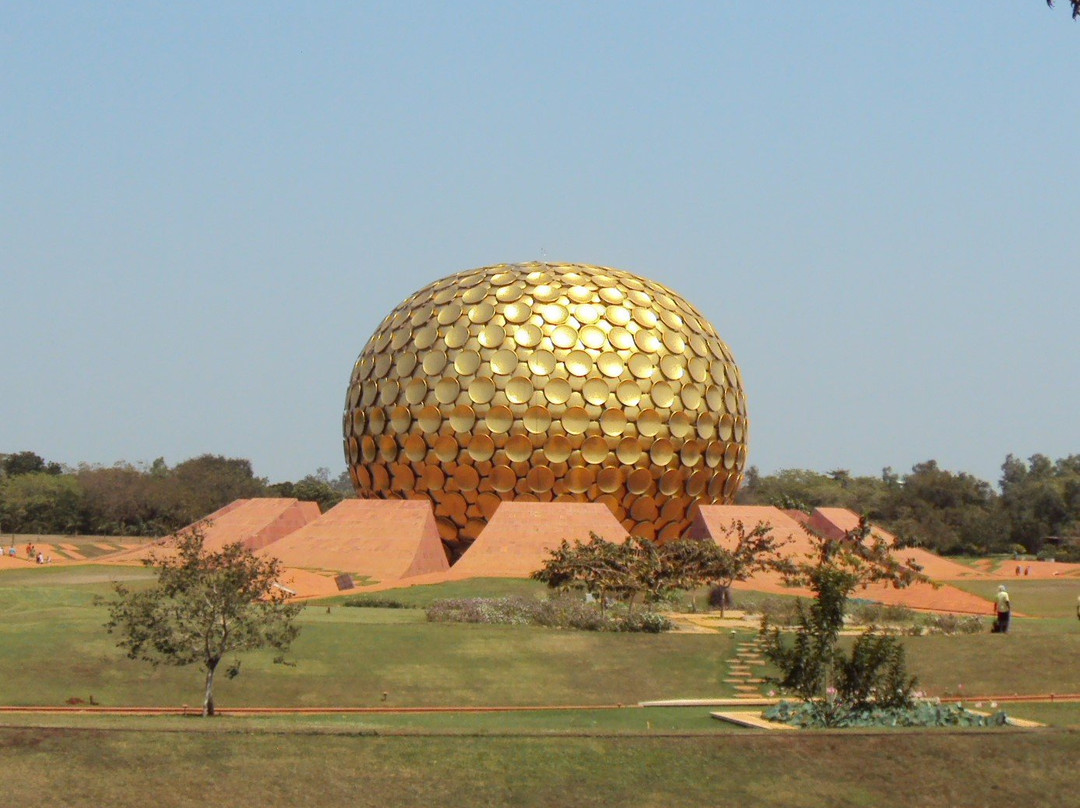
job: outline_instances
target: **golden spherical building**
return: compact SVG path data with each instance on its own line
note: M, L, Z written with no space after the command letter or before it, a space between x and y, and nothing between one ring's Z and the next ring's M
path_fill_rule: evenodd
M663 541L680 536L689 525L692 503L730 503L741 482L747 454L748 420L741 375L726 345L699 310L665 286L621 270L583 265L536 263L497 265L458 273L424 287L394 309L373 334L353 367L344 413L345 452L351 476L360 497L431 499L444 543L456 554L473 541L502 500L604 502L632 534Z

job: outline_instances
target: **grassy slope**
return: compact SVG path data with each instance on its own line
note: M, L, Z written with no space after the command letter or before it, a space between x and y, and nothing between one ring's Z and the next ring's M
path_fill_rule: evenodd
M1032 804L1066 805L1075 795L1075 760L1080 751L1079 733L911 733L887 735L725 735L712 738L642 738L356 737L324 735L75 731L68 729L0 729L0 767L4 772L6 796L12 805L55 806L144 806L151 794L158 807L238 803L266 806L447 806L671 806L728 803L764 806L876 806Z
M6 802L15 805L116 806L224 804L295 805L469 805L702 805L722 801L768 806L1067 804L1075 797L1075 761L1080 751L1080 731L1034 731L763 734L732 729L707 717L707 710L628 709L605 711L233 718L203 723L200 719L2 715L0 761ZM219 704L381 704L384 690L390 705L599 703L727 693L721 682L735 643L727 634L646 636L589 634L528 628L427 624L420 610L330 608L323 604L306 609L294 667L272 666L267 655L245 656L243 675L219 688ZM198 670L153 668L123 659L101 627L105 611L92 598L109 592L109 575L145 576L139 568L72 567L0 574L0 703L61 703L71 695L107 703L164 704L199 701ZM1028 582L1009 587L1021 610L1049 616L1049 620L1018 620L1013 635L907 638L912 666L931 691L1000 692L1080 691L1075 669L1080 631L1059 613L1073 595L1057 582ZM1008 712L1065 727L1080 727L1078 705L1009 705ZM435 597L476 594L475 583L378 594L425 604ZM487 582L483 595L521 592L519 583ZM555 733L556 737L508 737L504 733ZM684 733L684 737L649 737L662 732Z
M270 653L245 654L240 679L220 681L216 694L220 705L366 706L386 703L405 706L452 705L606 704L658 698L731 694L721 681L733 642L727 635L629 635L574 632L524 627L428 624L422 610L346 608L321 604L308 607L301 618L302 632L293 650L294 666L273 666ZM88 578L88 567L48 571L47 586L7 585L7 576L0 575L0 613L7 615L0 628L0 705L63 704L70 698L129 705L201 703L200 673L194 668L152 667L125 659L102 627L107 612L93 598L110 590L104 582L72 583ZM139 568L119 569L120 574L142 574Z

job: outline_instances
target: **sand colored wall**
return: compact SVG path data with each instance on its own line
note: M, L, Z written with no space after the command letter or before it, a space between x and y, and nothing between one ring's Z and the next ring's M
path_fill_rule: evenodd
M426 500L364 500L350 499L342 502L321 516L261 551L275 557L288 567L344 572L378 581L394 580L423 574L445 572L449 567L430 503Z
M485 577L527 577L542 566L552 550L564 540L587 542L592 531L611 542L623 542L629 534L606 505L599 503L572 503L564 502L536 503L507 501L500 504L489 522L451 570L451 578Z

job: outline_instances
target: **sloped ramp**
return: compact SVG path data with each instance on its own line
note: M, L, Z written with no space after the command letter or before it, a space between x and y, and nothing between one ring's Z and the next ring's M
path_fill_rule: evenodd
M303 502L293 498L254 498L237 500L184 529L200 525L204 533L204 550L218 551L226 544L240 540L248 549L257 550L279 540L319 517L319 506L313 502ZM152 552L168 551L175 544L175 534L153 543L104 557L99 560L110 563L140 562Z
M623 542L630 535L607 506L601 503L548 502L544 503L506 501L501 503L488 523L450 571L449 577L455 579L478 577L500 577L523 578L542 567L553 549L559 546L563 540L587 542L592 532L611 542Z
M695 539L710 539L728 549L734 546L735 539L733 533L735 522L741 522L748 531L763 523L771 527L774 535L782 545L781 555L785 557L800 556L813 550L811 541L800 523L789 514L773 506L709 505L697 505L686 536Z
M687 535L693 538L710 539L724 546L730 546L732 522L741 521L749 529L763 522L771 526L774 534L784 544L781 551L783 557L801 560L813 547L810 537L794 517L777 508L765 506L705 505L699 506ZM977 596L947 585L936 588L930 584L920 583L899 590L886 584L873 584L857 591L851 596L891 605L901 605L915 609L973 614L987 614L991 608L989 602ZM978 574L969 568L946 560L924 550L910 550L906 548L893 552L899 561L913 560L924 567L924 572L936 581L944 578L937 574L945 570L956 579L962 577L979 578ZM845 509L830 508L816 510L806 522L809 527L828 537L837 537L858 526L859 516ZM763 572L742 583L736 584L736 588L792 595L811 596L809 590L787 587L778 573ZM895 537L877 528L872 530L892 545L896 543Z
M948 559L922 548L911 547L895 549L893 555L904 562L910 560L921 567L924 574L937 581L989 579L993 576L969 566ZM837 538L845 533L858 527L860 517L850 510L842 508L817 508L811 516L808 523L812 529L830 538ZM871 535L883 540L891 547L896 548L899 543L895 536L884 529L871 525Z
M449 567L430 502L426 500L367 500L347 499L314 520L260 551L277 558L288 568L345 572L375 581L396 580L424 574L445 572Z

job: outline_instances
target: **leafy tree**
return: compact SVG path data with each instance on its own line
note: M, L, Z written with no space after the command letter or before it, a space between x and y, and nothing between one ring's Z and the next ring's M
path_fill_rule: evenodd
M730 586L734 580L745 580L759 570L784 566L777 554L779 546L767 525L760 525L748 531L742 522L734 522L731 529L736 538L734 548L728 549L708 540L684 539L661 544L633 535L621 544L610 543L593 533L588 543L562 541L542 568L531 576L557 589L580 588L598 598L602 606L606 597L613 596L625 601L631 614L638 595L647 603L660 602L672 592L710 585Z
M1022 545L1030 552L1038 552L1048 536L1070 536L1080 533L1080 455L1074 455L1054 461L1041 454L1032 455L1026 463L1010 454L1002 465L1001 500L1011 541Z
M858 587L883 580L899 588L926 579L914 563L902 563L893 558L887 543L871 534L869 522L862 518L858 527L838 538L831 539L808 531L814 544L814 552L803 561L795 563L785 577L790 584L804 586L813 592L814 598L808 607L798 602L796 628L792 642L788 643L778 628L770 627L766 617L760 626L765 656L780 670L779 685L794 691L806 701L829 702L830 681L848 687L847 697L854 698L876 686L895 686L895 682L906 678L902 647L889 642L887 638L870 639L857 646L853 656L848 660L836 649L847 600ZM891 693L895 700L905 700L915 682L911 681L901 694Z
M1072 19L1080 18L1080 0L1070 0ZM1053 8L1054 6L1054 0L1047 0L1048 7Z
M562 590L581 589L597 599L603 613L608 595L623 599L637 586L631 571L635 549L631 543L617 544L607 541L595 533L590 533L590 540L586 543L576 540L572 545L565 540L553 550L542 568L532 574L532 578L546 583L550 588Z
M736 581L745 581L758 572L769 570L790 571L790 565L779 556L783 546L772 533L772 528L763 522L750 529L739 519L729 526L724 542L684 539L663 545L663 555L673 570L672 575L679 588L691 589L703 586L720 586L726 591ZM721 616L724 612L724 605L721 601Z
M7 476L14 476L33 473L44 473L52 475L60 475L63 470L59 463L51 462L47 463L44 459L32 451L22 451L12 454L0 455L0 473Z
M323 513L341 502L346 496L323 475L318 474L306 476L296 483L286 482L273 484L268 487L267 493L281 497L291 497L303 501L316 502ZM324 468L319 472L326 472Z
M152 554L144 563L157 571L157 583L148 589L132 590L117 583L114 598L109 604L108 632L118 634L118 646L126 650L128 657L158 664L181 666L198 663L205 671L204 717L215 714L213 691L215 673L226 655L267 647L275 648L284 654L300 630L293 623L302 606L286 603L287 594L275 584L280 573L280 561L261 558L238 542L227 544L219 551L205 551L203 530L196 526L176 536L175 553ZM231 679L239 673L239 659L226 670Z
M75 474L84 493L81 519L83 532L91 534L161 536L181 527L184 523L167 469L152 467L150 472L122 462L108 468L80 465Z
M175 487L173 491L178 503L178 516L181 525L190 524L236 499L264 496L266 492L266 481L255 476L250 460L205 454L177 464L170 475Z
M42 534L55 533L76 533L79 527L82 492L76 479L70 475L55 475L45 472L37 471L0 478L0 522L6 530L12 532Z

